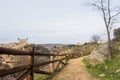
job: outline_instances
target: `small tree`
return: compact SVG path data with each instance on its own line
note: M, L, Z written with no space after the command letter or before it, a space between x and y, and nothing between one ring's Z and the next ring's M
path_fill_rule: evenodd
M114 37L113 41L120 41L120 28L118 28L114 30Z
M120 8L116 6L112 5L112 3L116 2L113 0L91 0L91 2L89 2L89 5L94 7L98 9L97 10L101 12L102 14L102 15L106 29L108 41L109 55L108 56L110 60L112 56L112 52L111 49L112 51L111 40L111 35L110 37L111 33L110 33L113 26L114 23L115 25L116 19L117 21L120 13Z
M92 35L91 38L92 38L91 41L93 43L98 43L100 40L100 36L98 35Z

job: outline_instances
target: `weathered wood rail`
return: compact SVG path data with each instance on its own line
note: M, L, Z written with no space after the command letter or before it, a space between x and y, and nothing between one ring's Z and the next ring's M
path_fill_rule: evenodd
M6 48L4 48L0 47L0 55L17 55L15 56L20 55L18 56L22 55L26 56L30 56L30 63L31 61L30 65L16 67L9 69L1 69L0 72L0 77L2 77L13 74L21 72L24 72L15 79L17 80L21 80L25 79L29 74L30 76L30 80L34 80L34 73L46 74L48 75L55 71L55 62L59 62L58 66L62 67L61 66L60 64L61 64L65 65L67 61L67 58L68 54L48 54L37 52L35 52L35 47L33 47L32 51L23 51L17 50ZM35 64L37 63L34 63L35 56L48 56L51 58L49 59L51 60L42 62ZM48 65L46 64L51 64L51 66L50 66L52 71L50 72L43 71L35 68L37 67L41 67L39 66ZM59 58L55 60L55 57L57 57Z

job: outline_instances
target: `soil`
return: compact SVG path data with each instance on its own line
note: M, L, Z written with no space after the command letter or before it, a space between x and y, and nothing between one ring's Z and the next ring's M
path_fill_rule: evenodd
M89 73L86 68L83 62L82 61L84 57L80 57L82 58L71 59L68 63L68 65L64 68L54 77L53 78L52 80L97 80L90 74Z

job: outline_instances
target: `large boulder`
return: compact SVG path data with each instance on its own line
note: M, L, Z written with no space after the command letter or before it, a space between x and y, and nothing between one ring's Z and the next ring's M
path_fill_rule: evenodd
M108 59L109 51L107 44L100 44L100 45L94 48L90 55L85 58L86 59L88 60L91 65L93 65L97 64L102 63L106 60Z

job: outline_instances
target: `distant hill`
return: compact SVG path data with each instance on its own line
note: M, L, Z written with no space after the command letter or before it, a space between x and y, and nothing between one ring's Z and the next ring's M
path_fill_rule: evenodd
M45 47L40 45L36 45L35 49L36 51L49 54L51 52Z
M50 50L51 48L56 47L61 47L71 45L69 44L36 44L42 46Z

